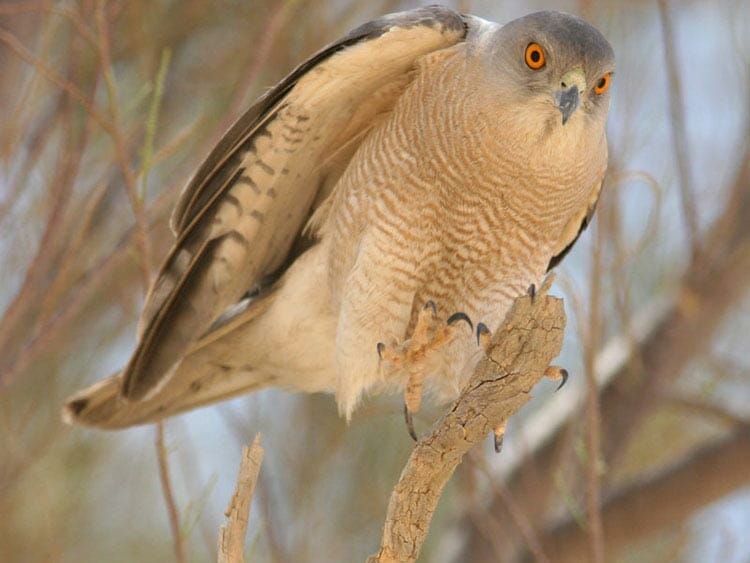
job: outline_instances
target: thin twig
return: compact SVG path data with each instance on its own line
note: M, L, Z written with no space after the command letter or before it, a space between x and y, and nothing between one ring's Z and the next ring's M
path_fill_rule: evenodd
M138 196L140 201L145 201L148 189L148 177L153 164L154 150L154 140L158 123L160 107L164 92L164 85L171 58L171 50L166 49L162 51L159 65L154 83L154 90L146 123L146 130L141 153L141 168L140 172L141 182L141 188Z
M221 133L228 129L239 113L246 102L247 94L255 83L262 70L268 66L270 56L279 34L283 29L295 7L296 2L280 2L272 5L271 12L261 27L262 31L256 41L247 70L242 73L243 77L241 84L236 89L224 120L219 128Z
M24 371L40 352L51 347L55 339L59 337L101 287L112 281L112 277L131 253L137 237L136 228L131 228L121 238L108 255L104 256L79 276L76 281L76 291L59 304L55 314L46 320L23 347L13 362L4 371L0 371L0 382L6 384L14 379L16 375ZM156 218L152 222L163 219L166 215L166 210L171 201L168 190L163 192L151 206L148 212Z
M45 293L58 277L58 272L53 272L59 261L65 236L65 219L70 203L74 185L88 135L70 134L67 140L67 150L59 153L55 169L56 175L49 194L52 203L37 250L26 271L22 285L0 321L0 347L5 350L0 381L4 384L9 383L4 372L16 361L17 353L11 352L8 343L14 341L19 332L19 322L24 318L33 320L33 327L24 327L24 331L35 333L43 319L39 317L39 306ZM64 130L71 132L72 128L66 126L70 119L72 102L67 98L60 111Z
M711 438L708 442L667 467L641 477L625 485L609 497L604 507L604 520L611 560L621 560L618 556L629 546L649 536L658 535L663 529L673 529L676 524L683 521L696 511L721 498L750 484L750 472L746 471L750 463L750 428L743 425L721 439ZM579 563L588 538L575 522L569 521L552 530L542 541L548 553L555 553L555 563Z
M108 186L103 181L94 186L82 208L75 224L70 227L71 233L69 242L63 250L59 262L60 266L56 272L54 278L45 292L40 305L40 321L45 321L37 324L36 330L31 340L37 338L42 326L45 326L56 313L61 302L63 295L73 287L74 283L76 259L81 256L81 252L93 230L95 218L104 200L109 194Z
M531 522L518 503L513 496L506 484L496 478L488 466L486 460L482 457L474 454L471 458L477 468L484 474L490 485L494 493L503 500L510 516L534 557L537 563L549 563L551 560L544 551L539 537Z
M700 250L700 236L695 201L695 193L689 155L688 138L685 121L684 97L676 57L677 50L667 0L657 0L664 41L664 50L668 79L669 101L671 116L671 124L675 156L677 164L682 210L687 229L687 239L692 253L697 254Z
M11 16L28 13L47 13L64 16L71 22L80 36L91 46L95 48L97 47L95 39L91 31L84 22L80 15L71 8L61 5L50 5L39 2L33 2L24 1L20 2L10 3L0 5L0 16Z
M507 546L507 530L503 525L496 513L474 503L467 507L466 515L489 546L487 559L491 561L503 561L504 550Z
M218 563L242 563L244 559L244 546L253 494L258 478L263 457L264 451L260 444L260 432L255 437L250 448L243 446L242 459L235 491L225 512L228 522L220 528L218 548Z
M596 354L600 346L601 316L601 292L603 231L597 222L593 225L594 235L590 281L589 317L587 335L584 350L584 364L587 384L586 405L586 500L588 529L590 541L591 559L594 563L605 563L604 539L601 515L601 416L598 384L596 379L595 366Z
M137 243L141 254L139 263L141 267L143 288L146 292L150 285L151 256L147 230L147 223L142 199L139 197L136 176L131 165L121 127L117 89L111 62L109 32L105 11L106 1L99 0L96 7L95 16L102 70L107 90L110 116L112 125L110 135L115 146L116 159L121 170L131 207L137 227Z
M263 538L268 554L268 560L272 563L282 563L291 559L286 553L278 538L278 532L282 527L277 525L278 519L273 509L273 500L270 496L270 488L267 483L269 478L267 474L259 477L258 496L258 506L263 526ZM234 435L237 441L241 443L245 441L248 434L249 423L242 418L234 409L228 407L219 409L219 413L223 418L226 426Z
M16 36L4 29L0 28L0 41L18 56L32 66L43 76L48 80L53 83L82 104L85 109L98 124L108 133L112 136L113 130L111 122L101 113L97 110L92 101L85 96L77 87L57 73L32 53L18 40Z
M183 539L180 527L180 519L179 514L174 497L170 479L167 453L164 441L164 423L160 421L156 425L156 438L155 443L156 447L160 481L165 502L167 509L171 532L172 534L175 559L178 563L185 563L186 559L185 556Z
M750 420L731 412L726 408L716 404L713 404L704 399L685 396L663 394L664 404L686 410L693 414L712 420L726 427L730 428L750 425Z

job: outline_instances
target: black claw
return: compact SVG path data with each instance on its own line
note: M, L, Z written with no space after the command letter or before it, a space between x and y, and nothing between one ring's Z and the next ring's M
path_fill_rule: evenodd
M468 324L473 332L473 324L469 317L465 313L461 312L456 312L448 318L447 323L448 325L452 325L456 322L463 320Z
M536 292L536 288L535 284L531 284L528 289L528 294L533 302L534 298L535 300Z
M382 360L382 354L385 349L385 347L384 343L380 342L377 345L377 352L380 359Z
M428 308L432 309L433 315L437 315L437 308L435 302L432 300L428 300L425 304L423 308L423 310L427 310Z
M481 322L477 324L476 334L477 336L477 345L480 345L481 343L480 339L483 334L489 334L490 332L486 325L482 322Z
M562 379L561 383L557 387L556 391L558 391L565 385L568 380L569 374L567 370L563 368L562 367L560 371L561 373Z
M406 404L404 404L404 417L407 428L409 434L415 442L418 441L418 438L414 428L413 420L412 415L408 408Z
M503 443L504 439L504 434L501 435L493 434L494 438L494 449L496 453L500 453L502 450Z

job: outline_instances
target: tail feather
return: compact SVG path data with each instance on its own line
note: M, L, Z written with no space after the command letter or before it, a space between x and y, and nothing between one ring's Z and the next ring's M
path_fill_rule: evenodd
M115 429L155 422L182 412L276 385L276 377L262 367L263 363L251 361L265 353L258 342L248 341L246 332L257 318L269 306L265 299L255 303L247 303L232 316L198 342L188 355L163 379L160 384L143 398L135 401L127 399L123 394L123 374L119 372L84 389L67 400L62 414L65 423L105 429Z
M170 381L147 398L137 401L129 401L121 395L122 376L120 372L94 384L69 398L63 409L62 418L68 424L75 424L103 429L119 429L142 424L152 423L186 411L265 388L273 384L273 378L258 372L229 372L215 368L209 372L204 371L195 377L185 378L184 370L178 369L170 379L176 383L170 385Z

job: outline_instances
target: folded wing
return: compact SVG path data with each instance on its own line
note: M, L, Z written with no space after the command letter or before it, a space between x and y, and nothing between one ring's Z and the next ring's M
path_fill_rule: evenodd
M206 333L219 316L265 278L284 268L293 247L313 211L329 196L352 156L373 125L388 112L411 79L415 61L422 55L457 44L466 37L468 20L450 10L437 6L387 16L364 25L312 56L253 105L224 136L186 187L173 214L172 226L177 238L149 293L139 325L138 346L123 373L121 392L129 400L141 400L160 384L196 340Z

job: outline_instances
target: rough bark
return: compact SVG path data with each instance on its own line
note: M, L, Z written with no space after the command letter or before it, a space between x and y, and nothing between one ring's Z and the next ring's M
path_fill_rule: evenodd
M249 512L255 486L257 482L264 451L260 444L260 434L257 434L250 448L243 447L241 464L235 491L225 512L229 522L222 526L219 533L218 552L218 563L242 563L244 559L244 544L249 518Z
M506 421L530 399L530 391L543 376L552 359L558 355L562 344L565 319L562 300L546 295L546 287L534 298L527 296L517 299L504 324L493 337L488 347L487 357L481 361L461 395L429 433L417 443L390 498L379 552L368 559L369 563L404 561L416 561L427 535L432 515L446 483L469 449Z
M739 151L741 165L735 178L727 191L726 206L707 231L700 246L704 250L694 255L676 289L678 298L650 334L635 346L628 362L610 379L611 383L601 391L601 411L606 414L603 419L604 462L611 467L637 427L659 404L661 395L658 391L673 382L693 360L705 353L722 322L746 294L750 283L750 145ZM554 473L557 469L560 450L569 438L568 426L563 424L548 442L529 454L528 460L517 467L508 480L509 486L532 519L536 519L544 505L538 501L546 495L547 488L540 485L552 486ZM493 548L467 519L468 534L460 560L478 562L495 560ZM494 498L488 509L497 515L503 515L505 511L502 499ZM534 488L524 486L527 475L533 475Z

